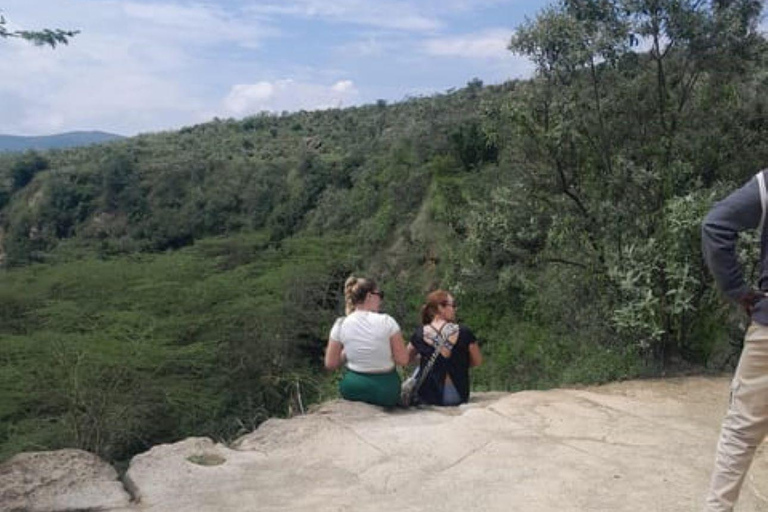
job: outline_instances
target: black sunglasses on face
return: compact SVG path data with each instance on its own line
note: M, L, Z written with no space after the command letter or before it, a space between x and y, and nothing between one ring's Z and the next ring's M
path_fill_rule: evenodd
M382 291L374 291L369 293L372 295L375 295L379 297L382 300L384 300L384 292Z

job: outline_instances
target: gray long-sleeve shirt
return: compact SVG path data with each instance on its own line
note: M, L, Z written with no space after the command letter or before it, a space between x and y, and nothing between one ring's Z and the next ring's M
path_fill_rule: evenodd
M736 241L739 232L757 228L761 222L762 208L758 182L754 176L747 183L713 206L702 223L702 248L706 262L720 289L731 299L736 301L745 296L752 288L744 279L743 272L736 255ZM760 235L760 276L757 288L768 292L768 278L765 261L767 240L766 242L765 230ZM768 325L768 300L761 300L755 307L752 316L753 320L764 325Z

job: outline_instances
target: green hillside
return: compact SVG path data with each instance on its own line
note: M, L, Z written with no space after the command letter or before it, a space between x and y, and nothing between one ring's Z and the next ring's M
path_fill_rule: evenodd
M195 434L229 440L271 416L298 413L311 402L335 396L334 376L321 371L321 355L330 325L342 310L341 283L353 271L378 278L387 294L386 307L408 333L416 326L423 294L436 286L452 289L461 305L460 316L480 338L487 362L473 374L474 389L514 390L729 367L738 351L740 321L714 290L699 253L699 224L712 202L764 166L768 158L766 43L757 29L760 3L736 2L715 6L679 4L627 12L610 3L567 2L546 11L515 34L511 45L537 62L536 78L486 87L478 80L445 94L353 108L215 121L178 131L138 136L106 145L52 152L0 156L0 245L4 271L0 272L0 457L27 450L80 446L119 461L154 444ZM745 244L743 258L751 269L756 257Z

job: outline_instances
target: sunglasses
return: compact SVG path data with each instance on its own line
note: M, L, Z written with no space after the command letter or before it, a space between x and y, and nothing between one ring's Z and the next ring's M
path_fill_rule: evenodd
M384 300L384 292L382 291L374 291L369 293L372 295L375 295L379 297L382 300Z

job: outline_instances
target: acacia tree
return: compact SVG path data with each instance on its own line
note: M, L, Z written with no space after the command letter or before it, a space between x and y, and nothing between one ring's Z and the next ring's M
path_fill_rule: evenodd
M29 41L38 46L48 45L53 49L58 44L68 44L70 38L78 34L79 30L44 29L36 31L24 30L9 30L7 26L7 22L4 16L0 13L0 38L19 38Z
M538 72L529 87L517 91L503 112L490 116L487 129L504 143L508 158L531 197L541 196L549 207L549 242L542 254L553 260L569 260L585 268L584 276L613 297L613 328L662 359L687 348L691 341L691 319L707 300L703 269L695 237L687 236L696 231L701 205L711 201L711 194L700 193L700 187L747 171L730 168L731 176L711 169L713 162L694 149L706 139L702 127L722 134L731 145L720 144L724 151L734 152L733 134L748 111L751 87L765 87L755 83L766 45L756 28L762 4L754 0L740 0L709 3L692 0L562 0L519 28L511 39L510 50L533 59ZM678 244L681 238L689 242L683 248Z

